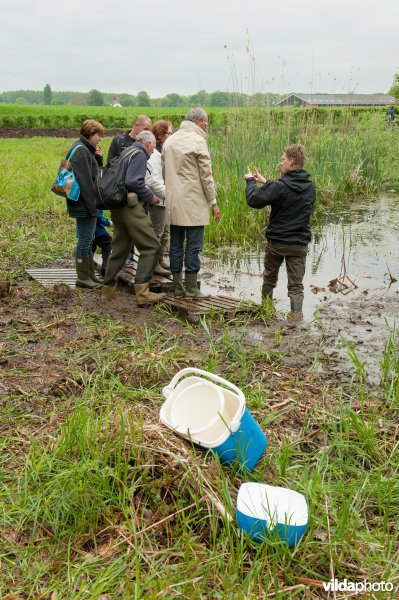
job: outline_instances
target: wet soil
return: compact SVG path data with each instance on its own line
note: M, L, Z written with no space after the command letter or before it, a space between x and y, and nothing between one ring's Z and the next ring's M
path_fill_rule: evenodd
M137 335L137 325L157 331L174 339L182 339L183 346L209 349L209 337L201 326L189 326L173 314L169 315L150 308L142 309L136 307L132 293L122 286L114 302L101 302L98 291L73 290L62 284L49 288L43 288L33 281L21 278L10 287L3 285L0 297L0 395L21 396L38 395L49 398L77 392L82 382L71 377L69 354L76 345L82 344L88 347L105 336L101 328L89 331L93 341L86 339L87 331L79 324L82 316L92 314L128 328L134 324L132 334ZM310 372L318 386L350 383L355 374L356 369L348 354L348 348L351 344L359 358L364 363L368 376L368 383L378 386L380 367L385 342L399 312L399 289L389 297L361 296L348 301L338 298L321 310L312 322L295 319L285 313L279 313L269 322L254 317L246 321L241 330L243 345L263 348L265 354L278 357L278 373L274 379L308 379ZM88 372L95 367L88 357L74 366ZM219 321L211 325L216 338L223 327ZM236 336L241 324L236 320L231 322L231 330Z

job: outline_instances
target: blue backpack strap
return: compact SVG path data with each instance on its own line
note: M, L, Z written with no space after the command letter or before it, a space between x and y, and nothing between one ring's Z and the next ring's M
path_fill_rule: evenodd
M70 160L75 152L79 147L83 147L83 144L78 144L80 145L75 146L70 153L68 157L67 155L67 160Z

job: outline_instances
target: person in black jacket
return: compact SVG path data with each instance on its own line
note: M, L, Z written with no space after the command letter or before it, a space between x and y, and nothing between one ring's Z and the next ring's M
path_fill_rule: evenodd
M309 178L309 174L303 169L305 161L305 148L300 144L293 144L284 148L283 154L279 166L282 177L275 181L267 181L255 168L253 174L250 167L244 177L246 181L246 200L249 207L261 209L270 204L271 210L269 222L266 232L267 241L265 254L262 292L262 296L271 298L278 279L278 275L281 264L285 259L288 279L288 295L291 301L291 312L302 312L303 298L303 281L308 245L311 240L310 220L315 198L315 185ZM263 184L258 188L257 182Z
M151 118L145 115L138 115L131 130L118 135L111 142L108 153L107 165L115 158L121 154L124 150L132 145L136 140L137 135L143 131L151 131L152 127L152 123Z
M77 287L96 288L100 286L101 281L96 279L92 251L92 245L95 233L98 211L95 204L93 184L98 172L98 167L103 165L103 154L101 149L98 145L104 132L104 127L97 121L91 119L83 122L80 132L80 138L71 147L66 157L76 148L70 160L77 181L80 187L80 194L77 202L67 199L67 209L71 217L76 219L77 241L75 253L75 263L77 274L76 283Z

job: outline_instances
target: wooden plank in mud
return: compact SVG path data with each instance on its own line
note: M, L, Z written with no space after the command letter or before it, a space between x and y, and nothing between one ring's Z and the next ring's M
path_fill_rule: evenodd
M176 297L172 294L168 294L162 302L178 312L182 316L192 323L198 323L201 317L207 315L213 311L224 316L231 317L239 313L254 313L260 306L252 301L245 301L223 295L211 296L207 298L196 298Z
M42 268L38 269L27 269L27 274L45 287L52 286L56 284L64 284L72 288L76 288L76 280L77 276L75 268ZM156 275L150 280L150 290L154 292L167 292L173 287L172 280L164 277ZM127 286L130 291L134 292L134 281L135 271L129 266L123 268L118 275L118 282Z
M37 281L42 285L46 287L62 283L72 288L76 287L75 283L77 277L75 268L41 268L39 269L29 269L26 271L28 275Z

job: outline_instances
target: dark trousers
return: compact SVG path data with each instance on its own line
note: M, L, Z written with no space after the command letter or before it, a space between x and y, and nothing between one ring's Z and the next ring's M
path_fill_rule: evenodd
M170 249L169 253L170 259L170 268L172 273L178 273L182 272L184 263L185 273L198 273L201 266L199 255L203 248L204 234L204 226L182 226L170 225Z
M288 279L288 295L291 300L295 302L303 300L303 280L305 272L306 258L308 250L308 245L293 245L267 240L264 261L264 265L262 293L266 295L271 294L277 283L280 266L285 259Z
M140 254L137 265L135 280L135 284L141 284L149 282L158 259L160 250L160 244L154 232L149 216L142 203L137 201L133 206L125 206L119 209L111 210L111 216L114 228L114 233L112 241L112 251L108 262L104 280L105 285L115 284L117 275L128 257L132 244L136 247Z
M76 217L77 243L75 253L76 258L83 258L91 256L92 250L92 245L95 233L97 218L96 216L90 216L86 217Z
M102 258L102 270L104 273L111 251L112 237L107 233L103 234L95 237L93 241L92 248L92 253L94 254L98 246L101 250Z

